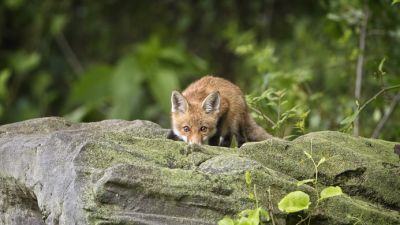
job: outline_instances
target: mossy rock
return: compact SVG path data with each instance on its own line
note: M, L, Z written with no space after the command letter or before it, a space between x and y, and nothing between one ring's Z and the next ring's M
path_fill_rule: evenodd
M255 202L249 198L249 189L244 180L244 171L251 171L252 181L256 186L258 202L265 207L271 202L277 224L295 224L300 215L288 215L277 210L277 202L290 191L301 190L309 194L312 200L316 200L317 190L330 185L341 186L346 196L334 197L323 201L313 213L311 224L352 224L360 220L364 224L400 224L400 171L399 158L393 151L394 143L378 140L353 137L343 133L327 131L307 134L292 141L273 139L257 143L246 143L241 149L190 145L165 139L168 131L151 122L113 120L91 123L72 123L60 118L42 118L6 125L0 127L0 203L0 224L46 224L50 225L91 224L95 225L128 224L192 225L214 224L225 215L233 215L244 209L254 207ZM304 151L311 152L314 159L326 157L327 161L319 167L319 180L321 184L318 188L306 185L298 187L296 181L313 177L314 173L313 165L305 156ZM267 192L268 188L271 193L270 200Z

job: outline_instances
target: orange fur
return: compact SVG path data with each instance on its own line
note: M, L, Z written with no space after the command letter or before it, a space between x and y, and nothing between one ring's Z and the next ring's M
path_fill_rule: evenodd
M212 145L230 146L233 134L238 142L239 146L248 141L260 141L272 137L259 126L258 126L249 114L244 97L239 87L228 81L222 78L206 76L186 87L187 88L181 93L174 91L171 98L172 104L172 133L168 136L172 137L175 134L178 138L190 143L203 144L208 142ZM220 144L220 137L224 138Z

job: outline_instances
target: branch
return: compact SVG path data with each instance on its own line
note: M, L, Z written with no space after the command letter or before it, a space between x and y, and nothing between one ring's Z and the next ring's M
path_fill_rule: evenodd
M76 55L73 51L65 37L63 33L60 33L60 34L56 36L56 41L65 57L72 68L77 75L81 74L84 70L82 65L78 59Z
M256 108L257 107L252 107L250 106L251 109L255 111L263 117L263 119L267 121L273 125L271 126L276 126L276 123L266 115L265 114L261 112L262 111Z
M380 95L385 92L390 90L400 88L400 84L398 85L396 85L388 87L382 89L378 92L372 97L365 102L359 109L358 112L361 112L368 104L374 100Z
M391 115L396 107L400 100L400 93L399 91L393 99L392 100L389 109L385 114L381 120L379 122L374 130L372 135L371 138L377 138L381 132L381 131Z
M361 28L359 39L359 52L357 61L356 74L355 96L355 99L359 100L361 96L362 79L363 75L363 70L364 58L366 42L367 32L367 25L369 14L367 9L365 9L363 15L364 13L363 19L361 23ZM356 136L360 135L359 134L359 118L357 117L354 122L354 126L353 133Z

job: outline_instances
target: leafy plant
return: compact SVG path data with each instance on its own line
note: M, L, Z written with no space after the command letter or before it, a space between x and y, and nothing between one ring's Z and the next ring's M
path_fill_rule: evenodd
M315 174L313 178L298 181L297 186L299 186L310 183L313 185L317 194L316 202L311 202L310 197L308 194L302 191L294 191L287 194L279 201L278 206L279 210L286 213L296 213L302 211L307 211L307 216L301 219L297 223L298 225L308 221L307 224L310 224L312 215L318 208L321 202L329 198L342 195L343 194L342 189L338 186L330 186L326 187L319 192L318 173L319 173L318 168L328 160L324 157L320 158L318 162L313 158L313 149L312 138L310 144L310 152L304 151L305 156L311 161L314 167ZM270 211L266 210L259 206L256 185L252 185L252 179L250 171L245 171L245 180L249 195L249 199L255 201L255 209L246 209L239 213L235 219L227 216L218 222L218 225L262 225L264 221L272 221L272 224L275 225L274 215ZM271 200L271 191L268 189L269 200Z
M317 200L313 205L310 201L310 197L308 194L301 191L296 191L288 193L278 204L280 210L287 213L292 213L301 211L308 210L307 216L301 219L297 224L301 224L308 220L307 224L310 224L311 217L313 213L319 206L320 202L326 199L344 194L339 186L331 186L325 187L319 194L318 180L318 169L322 164L326 162L326 158L322 157L318 162L313 158L313 149L312 140L311 138L310 147L310 152L304 151L305 156L313 163L315 174L314 178L302 180L297 183L298 187L299 186L309 183L312 183L317 193L318 193ZM313 206L310 210L309 206Z
M278 207L281 211L285 212L290 213L301 211L309 208L310 203L310 199L309 195L301 191L293 191L295 192L291 192L281 199L282 200L278 203Z
M242 211L238 214L237 218L233 219L232 218L227 216L218 222L218 225L261 225L265 223L263 222L270 221L270 213L266 210L259 206L258 201L256 190L256 186L255 183L252 189L252 182L251 173L248 171L245 172L245 177L246 185L249 191L249 199L251 200L255 200L255 208L253 209L247 209Z
M288 101L286 98L287 91L283 90L277 91L271 88L265 91L259 96L254 95L250 95L246 96L247 101L250 107L255 113L257 119L263 122L264 127L273 132L277 136L283 137L293 132L289 131L294 128L300 133L305 133L306 130L305 125L305 121L310 111L305 111L298 105L292 107L288 106ZM296 124L293 127L292 124Z

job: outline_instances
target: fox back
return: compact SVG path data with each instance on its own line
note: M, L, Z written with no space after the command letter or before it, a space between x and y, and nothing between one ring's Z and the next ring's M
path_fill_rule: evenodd
M220 145L228 147L231 145L232 136L236 137L239 146L248 141L257 141L264 140L270 137L262 128L258 126L248 113L247 106L243 95L240 89L232 83L224 79L210 76L206 76L186 87L182 94L176 91L172 93L171 99L172 109L171 107L172 130L168 136L170 139L181 140L190 143L201 144Z

